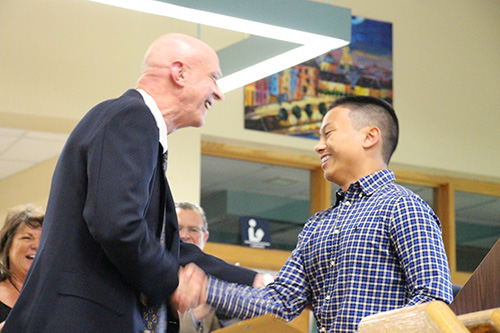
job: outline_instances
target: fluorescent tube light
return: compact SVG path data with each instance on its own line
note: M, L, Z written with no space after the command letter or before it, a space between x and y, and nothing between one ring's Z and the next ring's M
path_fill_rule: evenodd
M307 44L292 50L250 66L228 75L224 75L218 82L219 87L224 93L258 80L311 59L319 55L326 53L332 49L331 45Z
M226 92L300 63L332 50L348 44L350 40L350 10L326 4L303 0L140 0L89 0L95 2L143 12L250 34L290 43L284 52L281 42L281 52L251 65L243 65L242 58L232 59L219 55L224 77L218 81L222 91ZM225 69L225 62L241 61L242 65L237 69L234 64L229 71ZM245 48L253 54L257 50L249 50L255 47L250 43L246 43ZM243 54L246 59L250 54L244 50L232 50ZM273 44L268 44L267 48L274 48ZM237 46L230 46L226 49L235 48Z

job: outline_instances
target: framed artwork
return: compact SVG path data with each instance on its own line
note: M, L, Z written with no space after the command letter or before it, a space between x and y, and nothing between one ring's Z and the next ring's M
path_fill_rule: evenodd
M347 46L335 50L247 85L244 88L244 98L245 128L254 130L305 137L316 138L323 117L332 102L339 97L354 95L363 95L381 98L392 104L393 98L392 34L392 24L360 17L353 16L351 43Z

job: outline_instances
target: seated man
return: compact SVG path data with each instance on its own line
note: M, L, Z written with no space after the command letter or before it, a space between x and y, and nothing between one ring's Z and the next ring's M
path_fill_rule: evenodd
M199 205L189 202L177 202L175 203L179 227L180 238L185 242L194 244L203 250L209 236L208 225L204 210ZM192 333L209 332L221 328L221 324L214 311L210 306L201 306L194 309L190 312L180 316L180 333Z

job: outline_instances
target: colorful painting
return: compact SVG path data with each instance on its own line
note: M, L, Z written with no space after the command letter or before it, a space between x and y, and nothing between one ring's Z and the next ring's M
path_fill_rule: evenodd
M321 121L329 106L334 100L342 96L359 95L374 96L385 100L392 104L393 98L392 34L392 24L353 16L351 43L347 46L332 51L303 63L247 85L244 88L245 128L250 129L282 134L316 138Z

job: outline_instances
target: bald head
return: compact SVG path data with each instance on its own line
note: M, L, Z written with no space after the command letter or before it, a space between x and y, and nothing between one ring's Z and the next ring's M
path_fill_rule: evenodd
M180 61L186 63L196 59L196 57L208 57L213 56L217 57L215 51L205 43L193 37L177 33L169 33L158 38L151 44L144 57L142 67L143 74L156 69L168 69L173 62Z
M223 98L223 94L220 90L216 81L221 75L218 57L216 53L209 45L193 37L177 33L169 33L160 37L153 42L145 54L142 65L142 74L138 81L137 88L142 89L152 96L161 111L167 126L168 133L171 133L177 129L190 126L199 127L204 124L205 115L215 101Z

